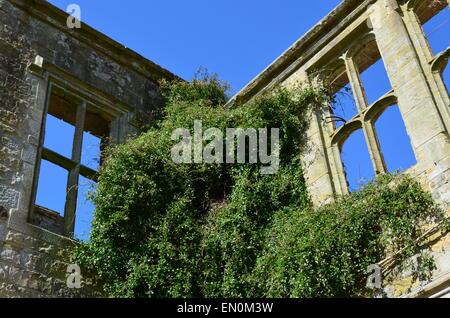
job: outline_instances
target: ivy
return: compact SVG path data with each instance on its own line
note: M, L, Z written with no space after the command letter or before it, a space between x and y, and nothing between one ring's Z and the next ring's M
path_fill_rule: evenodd
M244 105L226 108L228 84L206 73L190 82L161 82L166 101L163 117L145 133L107 150L107 157L100 171L98 189L92 196L96 209L90 241L81 243L73 254L74 261L96 272L101 277L110 296L117 297L329 297L366 295L364 277L367 266L378 262L395 251L401 251L398 257L405 260L419 251L425 224L442 221L445 214L436 207L431 197L411 178L385 174L360 190L317 209L312 208L298 155L305 150L303 137L308 129L307 113L329 102L326 86L314 82L289 89L278 89ZM261 175L258 164L176 164L171 160L172 132L178 128L188 128L192 133L195 120L202 120L204 129L213 128L280 128L280 170L274 175Z

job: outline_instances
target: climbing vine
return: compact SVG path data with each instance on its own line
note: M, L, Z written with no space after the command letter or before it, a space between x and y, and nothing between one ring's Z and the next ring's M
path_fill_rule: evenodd
M442 220L444 215L416 182L406 177L385 175L369 183L360 190L317 209L312 208L306 188L299 156L305 150L303 137L308 127L307 113L329 101L326 87L316 82L289 89L277 89L246 104L230 108L226 107L228 85L214 76L204 74L190 82L163 82L161 87L166 99L163 117L145 133L109 149L99 175L98 189L92 196L96 209L90 241L80 244L73 255L74 261L95 271L105 282L106 291L113 297L326 297L366 295L364 280L367 266L378 262L394 251L402 251L399 257L405 259L418 252L425 224ZM227 127L255 128L272 127L280 129L280 167L276 174L262 175L258 164L197 163L177 164L171 160L172 132L181 127L194 131L194 120L202 120L204 130L213 127L225 131Z

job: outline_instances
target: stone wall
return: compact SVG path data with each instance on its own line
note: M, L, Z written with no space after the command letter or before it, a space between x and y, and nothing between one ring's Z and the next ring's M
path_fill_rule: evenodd
M383 270L383 279L391 283L385 285L383 289L383 297L396 298L450 298L450 277L449 273L450 253L450 234L436 231L428 239L426 252L434 257L436 268L433 272L433 276L431 280L426 277L417 277L417 269L420 265L417 258L413 258L409 260L411 266L403 266L394 260L394 258L384 260L379 264Z
M162 100L158 88L158 82L161 78L174 79L174 75L84 24L80 29L69 29L66 24L67 14L42 0L0 0L0 297L37 297L98 296L102 295L98 282L85 275L82 289L70 289L66 287L67 251L74 241L31 224L36 169L42 144L41 129L48 98L49 86L52 81L60 86L83 92L83 98L102 106L111 118L110 137L113 142L122 142L128 135L137 131L136 125L150 123L161 106Z

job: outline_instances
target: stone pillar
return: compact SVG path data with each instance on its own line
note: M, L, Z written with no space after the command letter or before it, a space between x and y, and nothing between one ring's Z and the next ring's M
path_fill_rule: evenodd
M333 173L333 178L336 190L336 194L344 195L349 193L347 181L343 163L341 157L341 150L337 144L331 144L329 149L330 155L330 160Z
M450 141L426 77L420 63L419 57L412 42L410 35L400 14L401 10L395 0L379 0L372 8L370 20L387 72L398 100L399 108L409 135L418 164L415 169L418 175L424 175L428 179L428 183L436 198L442 201L449 200L450 192L449 172L450 162Z
M384 159L381 153L381 149L373 126L370 122L362 121L362 126L365 137L366 142L371 159L374 169L375 173L378 174L386 172L385 164ZM362 114L366 108L368 108L368 103L366 95L360 78L359 71L356 66L352 57L350 56L344 56L347 72L351 85L359 113Z

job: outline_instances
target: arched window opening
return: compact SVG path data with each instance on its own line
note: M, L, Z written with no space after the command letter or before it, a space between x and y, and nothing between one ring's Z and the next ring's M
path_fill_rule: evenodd
M375 123L375 127L387 170L391 172L406 170L417 163L405 125L397 105L392 105L385 110L377 120Z
M332 98L331 113L332 118L329 119L332 121L334 121L336 129L340 127L355 116L358 112L356 103L346 71L344 69L331 81L330 86L333 92Z
M374 171L368 150L363 131L360 129L351 134L342 147L341 156L346 176L349 191L351 192L358 189L368 181L374 178Z
M448 34L450 34L450 9L446 0L429 0L416 11L420 21L423 25L424 34L428 40L431 49L434 55L436 55L445 50L450 44L448 40Z
M354 58L356 64L360 73L361 80L367 99L369 105L373 103L392 89L392 87L377 45L374 40L363 47Z

